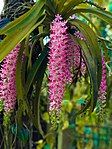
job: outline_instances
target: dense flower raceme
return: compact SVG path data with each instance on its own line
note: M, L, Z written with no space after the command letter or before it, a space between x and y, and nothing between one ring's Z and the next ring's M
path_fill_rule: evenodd
M74 69L80 66L80 48L71 38L67 31L68 27L67 26L67 22L65 21L63 21L62 17L59 15L58 14L53 22L52 21L51 27L50 42L49 63L48 67L49 71L49 95L50 105L49 110L53 112L54 110L56 113L56 115L58 115L60 110L62 101L64 94L66 84L72 81L73 73L73 67Z
M14 109L16 101L16 85L15 83L16 79L15 81L16 77L15 79L16 71L16 64L17 60L18 52L20 48L20 45L17 45L19 46L15 46L17 47L13 50L5 57L1 66L0 75L0 100L3 100L4 104L4 109L5 113L9 113L10 111Z
M56 111L58 115L58 113L61 107L61 104L64 93L64 89L65 89L66 82L70 81L72 76L71 75L67 62L67 54L68 42L68 38L66 22L62 20L61 16L57 15L55 19L51 25L50 43L49 61L49 67L48 65L50 75L49 76L49 93L50 105L49 110L52 111Z
M107 88L106 74L106 66L104 57L102 57L102 77L100 86L98 94L98 102L100 107L98 108L100 108L99 111L100 113L100 110L104 110L102 109L104 108L106 104L106 100Z
M69 66L70 69L73 75L75 69L79 69L82 75L84 75L86 71L86 66L83 58L81 53L81 49L79 45L73 41L70 37L68 40L68 46L67 55L67 59Z

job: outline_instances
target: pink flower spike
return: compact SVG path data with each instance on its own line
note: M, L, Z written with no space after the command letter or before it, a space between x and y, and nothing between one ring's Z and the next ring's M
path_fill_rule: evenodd
M81 68L85 68L84 62L83 60L83 64L81 67L81 53L79 45L72 39L68 32L68 30L67 21L64 21L62 17L61 17L58 13L50 26L50 32L51 30L50 36L49 49L50 47L49 58L48 66L49 74L49 85L48 83L49 89L49 99L50 103L49 108L50 113L52 122L53 120L53 123L56 122L60 115L61 107L62 102L65 90L65 88L67 84L72 82L75 68L76 69L80 69L84 72L85 69L81 69Z
M49 97L50 103L49 110L52 114L53 111L58 117L60 110L62 101L64 94L66 83L71 81L72 79L72 77L67 60L67 52L69 52L68 49L69 44L68 43L68 39L69 37L67 33L67 28L68 30L66 23L68 22L64 21L60 15L56 15L56 17L54 21L52 22L51 27L50 41L49 48L50 46L49 59L48 67L49 71Z
M106 103L106 97L107 91L106 93L107 87L106 74L106 69L105 60L103 56L102 59L102 77L100 86L98 94L99 96L98 97L98 101L99 99L101 103L103 101L104 102L105 101Z
M98 106L96 110L97 110L97 114L100 116L101 116L102 119L104 115L104 113L105 110L104 109L106 105L106 99L107 91L107 87L106 72L106 66L104 57L102 57L102 77L100 86L98 94L98 102L97 100Z
M13 50L4 58L3 63L1 66L0 77L1 81L0 79L0 98L4 103L4 109L5 113L8 113L14 109L16 101L16 83L15 85L16 77L15 79L16 71L16 64L17 60L18 52L20 48L20 45L17 45L19 46L15 46L17 47Z

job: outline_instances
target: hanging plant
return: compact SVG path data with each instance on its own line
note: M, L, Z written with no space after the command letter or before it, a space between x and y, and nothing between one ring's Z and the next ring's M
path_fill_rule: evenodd
M106 103L106 72L105 63L103 58L108 59L107 54L107 49L105 41L101 39L101 35L97 28L85 14L90 14L95 15L99 18L104 21L108 24L112 25L112 14L101 7L95 3L85 0L45 0L39 0L31 6L30 10L23 14L19 17L12 21L7 25L4 28L0 29L0 33L3 37L0 43L0 60L3 64L2 65L1 75L0 94L0 98L3 102L4 106L4 115L7 110L16 111L17 115L18 122L21 126L23 114L24 116L25 114L40 131L41 135L44 136L40 123L39 107L40 103L40 94L44 78L44 74L48 74L48 101L49 113L51 117L51 122L56 128L59 124L61 115L61 110L62 102L67 85L76 84L78 79L85 75L89 76L90 80L90 90L85 107L78 113L85 112L88 108L91 113L94 109L98 100L101 104ZM87 20L88 23L86 23L80 18L82 17ZM17 103L17 108L14 107L16 101ZM49 40L45 42L46 36ZM86 3L85 7L82 6ZM23 59L23 53L24 55L24 62ZM20 45L19 49L17 45ZM4 80L8 79L8 81Z

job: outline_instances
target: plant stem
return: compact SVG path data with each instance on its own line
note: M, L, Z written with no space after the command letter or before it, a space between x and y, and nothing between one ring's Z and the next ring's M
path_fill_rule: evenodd
M10 140L8 139L10 139L9 135L8 126L4 126L4 149L11 149L10 146Z
M63 131L59 130L58 135L58 149L62 149L62 145L63 141L62 142L63 138L62 132Z

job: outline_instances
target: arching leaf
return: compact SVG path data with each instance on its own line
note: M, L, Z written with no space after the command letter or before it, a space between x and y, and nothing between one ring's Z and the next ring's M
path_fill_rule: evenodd
M73 0L72 0L65 5L64 6L61 12L60 12L65 19L65 17L67 13L69 17L70 16L69 13L74 7L82 3L84 1L82 0L77 0L79 1Z
M29 91L30 87L32 83L39 68L41 64L46 56L48 52L47 48L46 50L45 48L39 56L37 60L36 60L29 73L28 76L25 87L25 90L26 96Z
M34 27L35 24L36 23L40 22L38 25L43 22L41 22L42 21L38 19L42 16L44 9L42 9L44 5L45 1L46 0L39 0L30 10L18 18L14 21L10 23L4 28L0 30L0 35L6 35L6 36L0 43L0 61L14 48L17 44L23 40L26 36L32 32L32 28L35 29ZM36 25L35 27L37 27L37 25Z
M40 95L42 84L44 77L45 72L47 65L47 60L48 62L47 58L47 54L40 66L37 72L36 79L36 93L34 101L33 99L34 114L33 120L34 124L34 126L38 129L40 133L43 137L44 139L44 133L41 126L40 115Z
M91 84L91 102L90 111L91 113L94 109L96 105L98 94L98 86L97 71L97 67L94 59L91 54L91 49L89 49L87 44L86 42L79 39L76 39L72 36L74 40L78 42L78 43L81 47L83 54L85 62L87 66L90 78Z
M85 8L81 9L79 8L77 9L71 10L70 15L83 12L84 13L90 13L94 14L101 19L108 23L112 26L112 13L110 13L110 12L98 9L91 8L87 8L83 9Z
M79 29L86 39L86 41L89 47L91 55L94 60L97 67L97 70L98 74L97 72L98 87L100 86L101 78L102 71L101 56L101 51L99 47L97 37L93 30L86 24L79 20L73 20L75 21L71 21L71 25L74 25L79 28Z

